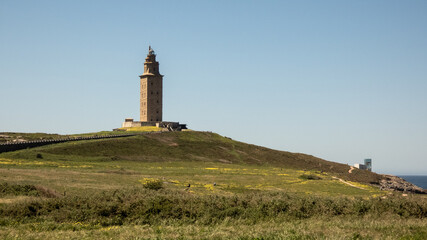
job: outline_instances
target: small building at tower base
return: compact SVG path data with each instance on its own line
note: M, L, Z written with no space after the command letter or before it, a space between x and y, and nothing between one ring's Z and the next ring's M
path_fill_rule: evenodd
M126 118L124 123L123 121L122 126L122 128L145 127L143 126L155 126L155 127L167 129L169 131L180 131L184 129L187 129L186 124L181 124L178 122L155 121L147 121L149 122L141 121L134 121L134 119L130 118Z

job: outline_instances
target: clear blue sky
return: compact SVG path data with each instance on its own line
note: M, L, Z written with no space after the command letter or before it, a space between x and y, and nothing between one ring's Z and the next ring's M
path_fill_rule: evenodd
M67 133L93 132L118 128L126 117L139 118L139 76L143 70L143 63L150 43L157 54L161 72L164 76L164 120L186 122L191 129L211 131L242 141L281 150L311 154L332 161L353 164L372 157L374 170L381 173L400 174L427 174L427 1L316 1L112 1L36 1L0 0L0 131Z

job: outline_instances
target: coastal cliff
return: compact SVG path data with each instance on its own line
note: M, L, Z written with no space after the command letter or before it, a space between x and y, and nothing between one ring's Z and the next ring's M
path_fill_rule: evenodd
M383 190L401 191L402 192L408 193L427 194L427 190L417 186L399 177L391 175L384 175L383 173L383 179L381 179L379 183L380 185L380 189Z

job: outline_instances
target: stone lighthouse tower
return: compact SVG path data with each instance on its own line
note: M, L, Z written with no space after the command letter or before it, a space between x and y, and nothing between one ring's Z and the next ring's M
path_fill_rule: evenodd
M156 55L150 45L149 47L149 51L144 64L144 70L143 74L139 76L140 78L140 122L162 122L162 96L163 76L159 72L159 64L156 60Z
M186 124L181 124L178 122L167 122L163 121L162 113L163 113L162 101L163 93L163 75L160 74L159 69L159 64L156 60L156 55L150 45L149 47L149 51L144 63L144 73L138 77L140 77L140 121L136 121L132 118L126 118L122 125L122 127L114 130L121 131L126 131L132 128L137 128L136 131L144 131L141 127L155 126L161 131L180 131L183 129L187 129Z

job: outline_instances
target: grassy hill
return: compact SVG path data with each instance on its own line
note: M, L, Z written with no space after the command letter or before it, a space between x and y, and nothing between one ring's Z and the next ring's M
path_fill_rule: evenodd
M310 155L273 150L232 140L214 133L202 132L169 132L158 134L148 134L119 139L108 139L65 143L1 154L0 158L9 165L13 165L37 168L41 167L78 168L84 168L88 171L129 171L153 178L169 178L171 174L180 176L170 181L183 181L194 186L214 183L232 185L241 190L257 189L253 186L270 186L271 188L286 189L298 192L322 192L330 194L339 194L345 192L359 193L363 195L374 192L378 194L381 192L367 184L377 184L381 176L368 171L354 169L350 174L348 165L331 162L314 157ZM356 188L338 181L335 177L351 182L365 184ZM308 176L317 176L318 180L303 179Z
M347 173L350 169L348 165L328 161L305 154L278 151L232 140L214 133L202 132L168 132L160 134L149 134L122 139L113 139L67 143L19 152L4 155L10 158L15 158L34 159L34 152L45 153L46 159L65 159L78 156L82 158L89 157L104 157L104 159L113 158L117 160L128 160L146 162L190 161L203 162L212 162L232 164L246 164L277 167L304 170L313 170L322 171L334 174L347 180L356 181L364 183L378 183L381 176L371 172L357 169L353 170L351 174Z
M144 236L151 238L257 238L288 238L299 239L324 238L331 234L339 234L344 238L412 237L422 239L427 236L425 218L427 214L427 202L424 196L403 196L380 190L375 185L383 176L356 168L350 172L348 165L331 162L304 154L279 151L235 141L214 133L189 131L144 134L125 138L69 142L0 154L0 235L4 238L57 238L65 233L72 238L108 238ZM159 183L161 190L148 187L150 183ZM384 228L378 228L380 222Z

